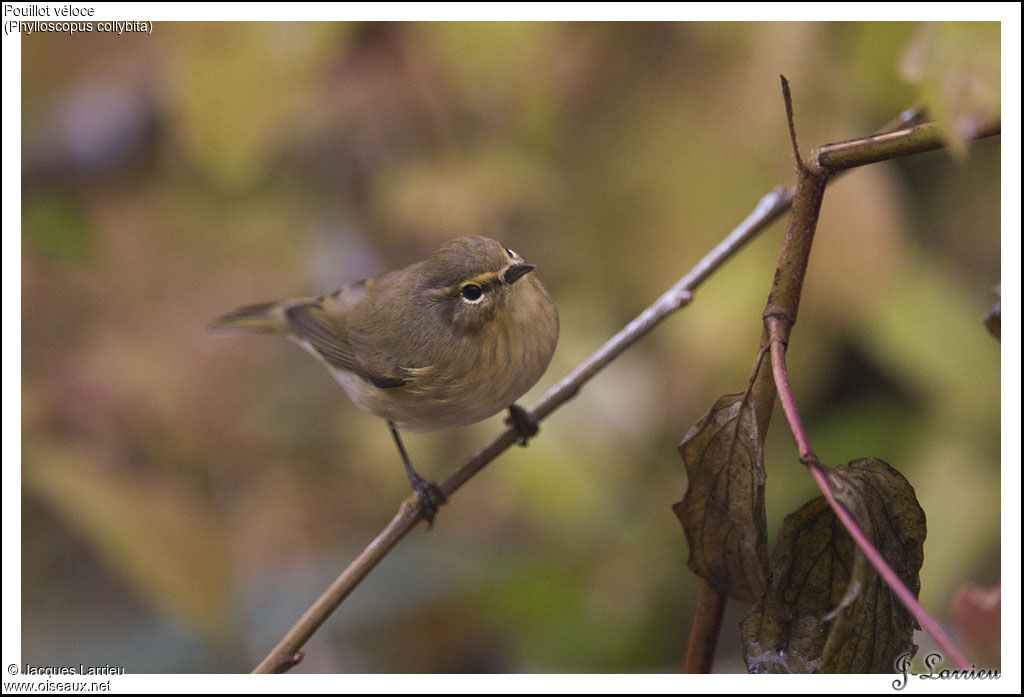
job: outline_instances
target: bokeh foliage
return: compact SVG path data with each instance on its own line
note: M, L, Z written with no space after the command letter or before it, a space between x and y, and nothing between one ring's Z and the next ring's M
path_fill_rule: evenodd
M318 364L282 341L208 336L206 322L243 303L322 292L418 259L449 237L473 233L498 237L533 263L559 305L563 333L551 369L525 401L529 403L662 292L749 212L762 193L795 177L777 75L788 75L802 148L870 133L922 100L948 120L998 108L998 28L984 24L921 26L899 23L464 23L316 24L290 23L158 23L152 36L38 35L23 37L22 374L23 661L38 664L112 663L133 672L248 671L391 514L407 487L383 422L354 408ZM696 585L672 505L686 486L676 444L718 395L746 384L783 228L770 230L700 289L693 304L627 353L549 420L530 447L508 453L458 494L429 533L416 531L376 570L311 643L300 671L673 671L682 655ZM789 360L791 378L816 451L828 463L871 455L899 465L929 517L921 600L943 622L961 585L999 583L999 347L980 322L999 280L999 140L990 140L852 172L828 189ZM766 451L769 535L815 492L777 418ZM497 428L496 422L407 439L420 472L440 479ZM737 633L720 642L721 669L742 671Z

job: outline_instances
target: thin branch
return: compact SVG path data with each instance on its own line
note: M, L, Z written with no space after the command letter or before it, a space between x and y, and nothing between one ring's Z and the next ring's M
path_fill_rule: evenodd
M638 316L544 395L527 414L538 423L577 394L583 385L636 341L648 333L664 319L689 302L695 289L749 241L789 209L793 198L793 189L779 187L763 197L750 215L702 259L681 279ZM413 495L403 501L398 512L388 525L356 558L317 600L255 669L253 673L272 673L286 671L301 660L301 648L330 615L383 557L422 519L423 510L417 497ZM521 438L515 428L507 428L439 486L448 498L474 475Z
M862 551L880 576L914 618L920 627L934 639L948 658L961 669L968 670L973 667L940 625L931 616L920 603L915 595L911 592L870 541L849 512L835 499L829 481L820 464L807 465L817 485L832 509L856 544Z
M792 97L790 87L787 79L784 75L780 75L783 97L787 118L791 141L798 169L802 170L804 166L799 150L794 121Z
M300 649L349 594L405 534L409 532L423 514L415 495L402 502L397 514L384 529L325 591L275 647L252 672L255 673L284 673L302 660Z
M835 499L829 482L821 464L811 449L789 385L784 344L779 337L787 330L776 318L768 319L773 338L771 346L772 365L781 404L799 449L800 461L807 467L826 500L854 541L890 589L915 619L920 627L933 637L948 657L962 669L969 669L971 665L943 629L922 606L915 595L911 592L862 530L849 512Z
M705 579L701 579L698 591L696 606L683 665L683 673L708 673L712 671L717 643L723 620L727 597L717 592Z
M910 127L866 137L825 145L815 149L811 158L820 168L831 173L856 167L943 148L948 145L936 122L929 122ZM1000 123L990 123L976 133L976 138L982 138L1000 134Z
M773 317L766 320L767 328L770 338L772 372L774 377L778 397L792 434L797 445L800 462L806 464L819 461L812 449L798 412L788 379L788 373L785 361L786 339L782 338L788 333L788 327L777 318Z
M574 396L583 384L670 314L689 301L694 290L748 241L788 210L793 200L793 188L777 187L759 201L753 212L673 286L552 389L542 397L531 413L535 418L543 418Z
M826 185L830 176L819 168L810 168L801 160L797 145L791 97L787 80L782 76L783 93L799 176L792 208L775 275L764 316L781 316L790 327L795 323L805 275ZM763 337L761 351L765 347Z
M826 500L854 541L890 589L915 619L920 627L934 638L946 655L961 669L969 669L971 665L943 629L922 606L915 595L910 591L859 526L852 516L834 497L831 486L821 464L811 449L789 385L784 343L778 338L787 330L777 319L769 319L770 331L773 337L771 354L773 371L782 406L791 430L798 445L800 460L807 467Z

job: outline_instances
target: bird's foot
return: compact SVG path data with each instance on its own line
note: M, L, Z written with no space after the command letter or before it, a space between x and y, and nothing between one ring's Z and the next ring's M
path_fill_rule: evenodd
M447 496L435 482L426 480L416 476L416 478L411 480L413 490L419 498L423 511L423 517L428 523L428 527L433 527L434 518L439 507L447 502Z
M518 405L514 404L509 407L509 415L505 422L514 428L519 436L518 444L521 446L526 446L530 438L534 437L539 431L539 427L537 421L523 408Z

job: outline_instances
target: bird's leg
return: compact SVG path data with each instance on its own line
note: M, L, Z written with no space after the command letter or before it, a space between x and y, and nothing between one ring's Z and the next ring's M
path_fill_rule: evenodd
M537 421L523 408L516 404L512 404L509 408L509 416L506 420L506 423L514 427L520 438L518 445L522 446L526 446L529 439L536 435L539 431L539 427Z
M436 483L424 479L417 474L413 468L394 424L389 419L387 423L396 443L408 475L413 491L419 496L423 509L423 515L431 528L438 507L446 503L447 497Z

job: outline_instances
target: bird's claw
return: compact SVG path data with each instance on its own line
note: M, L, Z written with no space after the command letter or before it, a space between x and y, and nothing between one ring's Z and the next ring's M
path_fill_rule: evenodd
M539 426L536 420L524 409L518 405L514 404L509 407L509 415L505 422L514 428L519 436L518 444L521 446L526 446L530 438L534 437L539 431Z
M428 523L428 527L433 527L434 518L439 507L447 502L447 496L436 483L418 477L412 484L413 488L419 499L423 510L423 517Z

